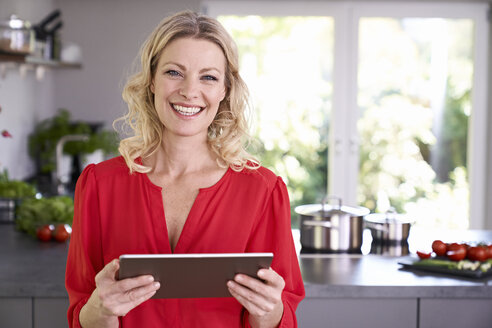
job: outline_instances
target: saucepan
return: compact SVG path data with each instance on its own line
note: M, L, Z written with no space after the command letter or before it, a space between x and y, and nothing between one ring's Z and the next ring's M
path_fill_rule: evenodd
M407 242L409 235L411 226L415 221L403 214L399 214L392 208L385 213L373 213L366 216L364 218L365 227L369 229L373 238L373 241L378 242L383 242L398 243Z
M369 209L362 207L354 207L342 205L341 198L334 196L329 196L324 198L321 204L307 204L296 207L295 212L300 216L301 244L303 250L316 252L351 253L359 253L362 245L363 225L363 217L370 213Z

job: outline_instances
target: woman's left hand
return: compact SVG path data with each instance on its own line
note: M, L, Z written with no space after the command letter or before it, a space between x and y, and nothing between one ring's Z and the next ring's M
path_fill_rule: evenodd
M228 288L233 297L242 305L244 306L249 313L249 318L250 324L254 327L277 327L283 315L283 305L281 297L285 284L284 279L272 269L260 269L257 276L264 281L242 274L237 274L234 278L234 280L227 283Z

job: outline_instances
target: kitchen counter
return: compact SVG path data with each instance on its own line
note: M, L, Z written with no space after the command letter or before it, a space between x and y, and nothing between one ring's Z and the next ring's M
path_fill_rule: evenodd
M457 241L479 241L492 242L492 231L469 231L426 234L415 229L410 234L408 248L385 249L381 250L373 247L369 235L365 232L362 254L300 254L299 259L306 290L306 299L302 302L298 312L301 321L308 317L313 320L312 309L316 309L319 300L335 301L339 305L348 300L360 301L378 299L379 304L386 304L384 300L392 305L399 303L394 300L400 300L408 307L407 302L418 308L419 300L438 299L483 299L492 302L492 277L485 279L474 279L453 277L436 274L402 270L397 261L412 255L417 249L429 248L433 240L439 238L446 242ZM30 300L43 299L61 299L66 304L67 295L64 284L64 277L68 244L53 242L44 243L16 230L12 224L2 224L0 228L1 245L0 254L0 317L9 310L1 300L24 299ZM67 308L62 308L63 316ZM302 327L310 327L306 322ZM299 234L293 233L296 240ZM420 315L426 315L414 309Z
M432 231L413 227L406 245L380 245L372 241L369 231L364 232L362 254L300 254L300 264L306 291L306 298L300 304L296 313L300 327L320 327L343 328L363 327L392 328L433 328L437 327L458 328L464 327L483 328L491 328L492 317L492 277L477 279L456 277L447 275L402 269L398 262L403 260L414 259L416 250L430 251L432 240L439 239L445 242L492 242L492 231Z
M0 297L68 297L65 289L64 282L66 259L68 251L68 243L59 243L54 241L48 242L41 242L31 236L16 230L13 224L1 224L0 227Z
M397 262L417 258L415 254L417 250L431 251L432 240L440 239L446 242L483 242L492 243L492 231L453 231L429 232L424 229L413 227L406 246L395 245L391 246L380 246L372 241L369 231L364 232L362 254L300 254L300 263L307 297L337 297L341 298L362 297L433 298L437 297L458 298L468 297L479 298L492 298L492 276L479 279L462 277L419 271L412 271L404 269Z
M439 274L411 272L401 269L398 261L412 255L400 256L371 254L363 244L363 254L300 254L300 264L306 290L306 297L452 297L463 297L492 298L492 277L485 279L474 279L444 276ZM2 224L0 228L0 238L2 246L0 250L0 297L67 297L64 283L64 278L68 243L40 242L30 236L15 230L12 224ZM467 231L463 232L448 232L444 234L432 233L444 241L478 240L492 242L492 231ZM409 252L414 254L417 236L422 245L430 245L434 237L416 233L409 236ZM370 238L364 234L365 243Z
M339 255L302 255L300 260L302 273L305 284L306 296L316 298L324 297L337 298L429 298L492 298L492 277L479 279L455 277L441 274L403 270L397 262L403 258L399 257L375 255Z

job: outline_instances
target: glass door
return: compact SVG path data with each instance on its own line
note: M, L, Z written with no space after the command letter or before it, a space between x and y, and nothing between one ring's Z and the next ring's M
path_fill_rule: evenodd
M233 37L239 47L241 74L250 89L252 106L254 111L253 132L258 142L252 151L259 156L263 165L271 169L283 178L288 187L292 208L301 204L320 202L327 191L328 134L332 107L333 43L333 19L329 17L296 16L218 15L218 19L226 28Z
M217 17L231 33L239 47L241 72L250 89L254 113L254 134L259 140L256 151L260 156L263 164L282 177L287 184L293 209L296 205L319 202L326 193L340 197L344 204L365 206L376 212L383 212L392 207L415 218L420 225L436 228L482 228L485 222L487 97L488 4L437 3L331 2L211 1L206 3L207 14Z
M357 202L376 212L385 212L391 207L414 218L418 225L431 228L464 229L479 225L477 218L484 204L482 181L475 178L479 175L486 176L483 166L485 150L477 152L481 145L477 141L479 136L485 132L485 105L480 99L487 99L480 86L487 81L482 71L487 63L477 54L481 52L481 36L477 34L483 27L486 10L482 10L483 18L474 8L458 6L439 11L439 18L433 17L431 8L416 6L403 12L398 6L382 7L380 11L362 9L353 16L357 26L357 121L356 125L359 147Z

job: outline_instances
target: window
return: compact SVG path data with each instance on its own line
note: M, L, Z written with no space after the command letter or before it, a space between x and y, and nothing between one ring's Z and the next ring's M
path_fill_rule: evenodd
M488 24L486 18L488 6L484 4L362 3L227 2L213 1L206 5L208 14L219 18L237 41L241 57L241 72L250 88L256 115L254 131L260 140L259 151L263 164L282 176L287 183L293 207L301 203L319 202L326 193L339 196L344 204L365 206L380 213L392 206L415 217L419 225L450 228L481 228L485 223L486 89Z
M471 112L471 94L473 90L473 21L469 19L419 18L405 18L401 19L372 17L359 19L358 100L360 117L357 123L360 141L358 197L358 203L383 213L393 206L399 212L406 212L410 217L421 218L418 223L431 227L468 228L469 196L467 146L469 119Z
M327 158L328 128L331 109L333 62L333 19L325 17L292 16L276 17L264 17L252 16L219 16L218 18L235 40L239 48L241 75L249 87L255 109L253 132L260 142L253 151L260 157L263 165L272 169L278 174L282 176L288 187L292 207L307 203L320 202L327 189Z

